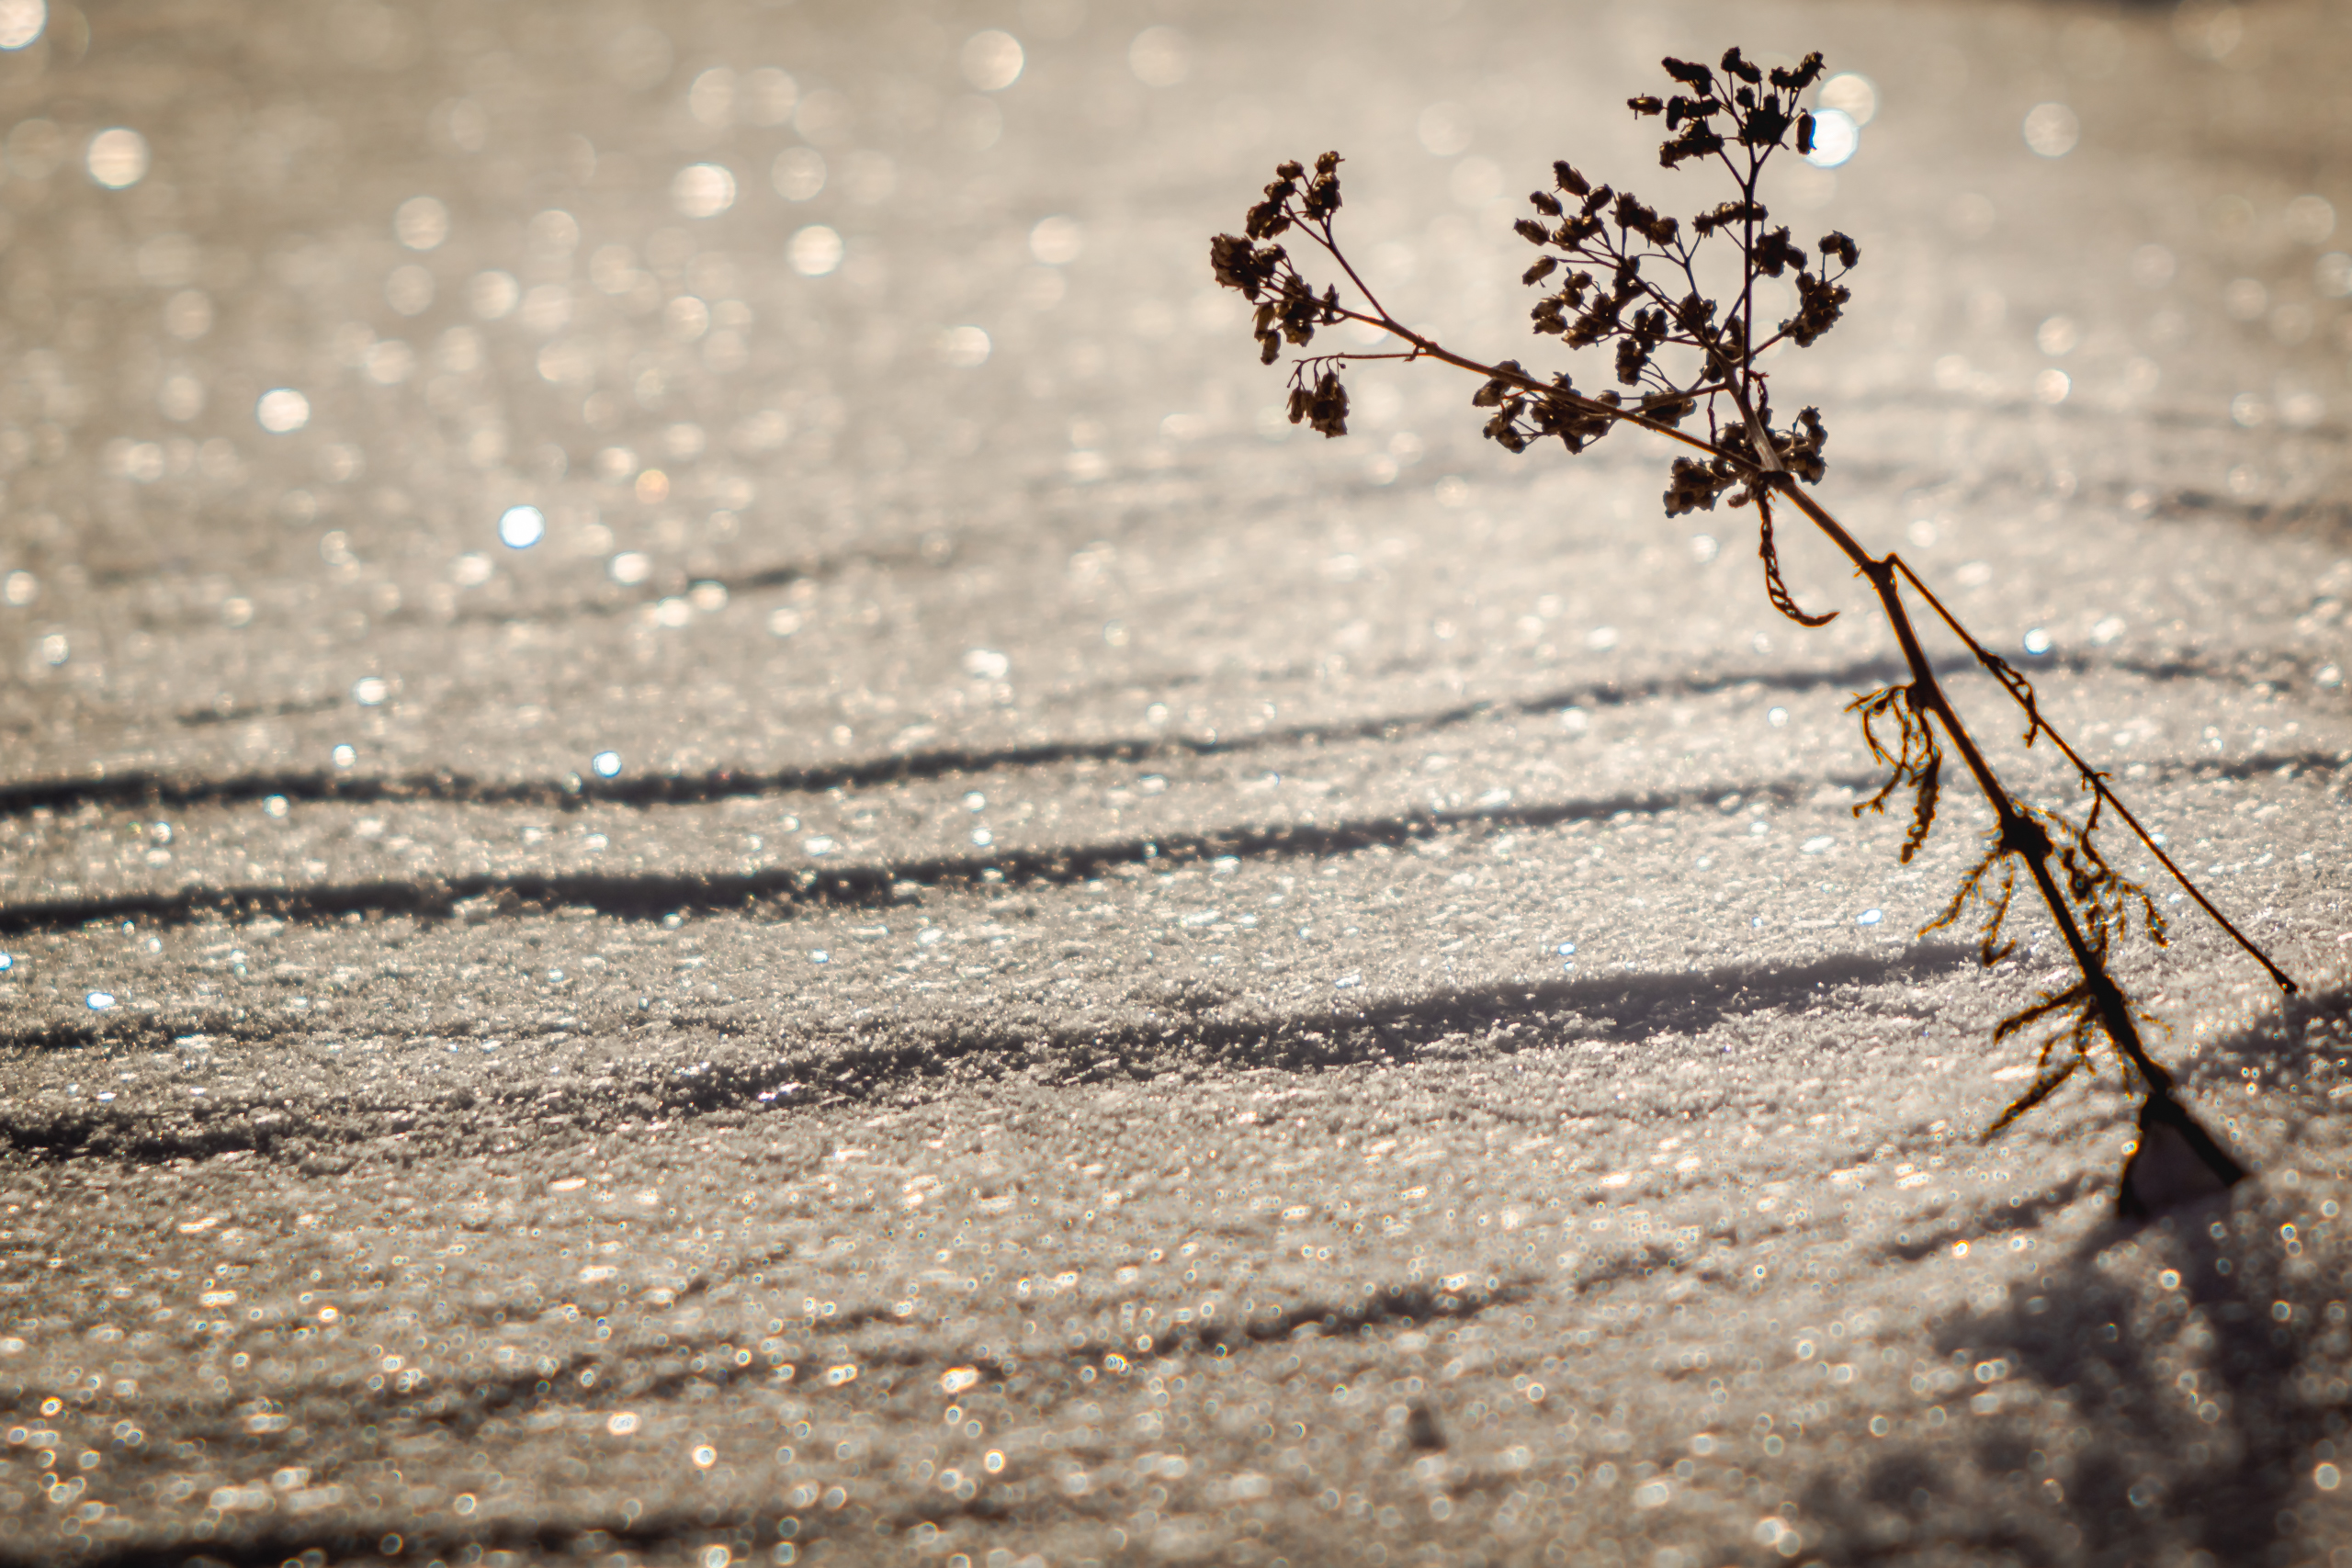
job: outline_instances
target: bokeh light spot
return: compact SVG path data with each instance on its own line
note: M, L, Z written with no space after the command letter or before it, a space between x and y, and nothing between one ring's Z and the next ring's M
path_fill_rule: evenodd
M672 205L681 215L692 219L707 219L727 211L735 203L737 189L734 175L723 165L705 163L689 165L677 173L671 185Z
M812 277L826 276L837 269L842 258L844 247L841 236L831 228L821 224L805 227L795 233L787 244L787 263L801 276Z
M2307 194L2296 197L2288 204L2284 215L2284 226L2290 238L2301 243L2315 245L2324 243L2334 232L2336 225L2336 214L2333 204L2321 196Z
M255 405L256 421L266 432L275 434L291 434L301 429L310 422L311 409L307 397L298 389L281 387L269 389L261 395Z
M1049 265L1063 265L1076 259L1083 248L1084 236L1082 227L1077 219L1063 214L1044 218L1032 228L1029 238L1030 251L1036 260Z
M86 156L86 167L93 182L107 189L123 189L138 184L150 168L150 149L144 137L137 130L120 126L100 130L90 141Z
M545 536L546 524L543 513L536 506L518 504L508 508L502 513L497 525L498 537L507 547L518 550L529 548L538 543Z
M721 66L706 70L695 77L688 91L687 101L689 112L700 123L717 129L723 129L733 122L737 92L737 76L731 69Z
M824 157L816 149L803 146L788 147L777 155L771 171L772 183L777 193L787 200L797 202L812 199L825 186L827 171Z
M965 79L974 87L984 92L1000 91L1012 85L1021 75L1026 60L1022 45L1013 36L1000 29L987 29L972 35L963 48L960 63Z
M1857 127L1868 126L1875 117L1879 105L1878 95L1874 85L1869 78L1854 73L1842 73L1831 76L1822 83L1817 101L1822 108L1838 110L1851 118Z
M1173 87L1187 79L1190 70L1190 50L1184 34L1176 28L1163 25L1148 28L1137 34L1129 46L1128 57L1131 73L1147 86Z
M436 248L447 239L449 228L448 211L442 202L430 196L417 196L402 203L394 215L394 231L399 243L408 249L423 252Z
M41 36L48 19L47 0L0 0L0 50L12 51L27 48Z
M2034 107L2024 118L2021 132L2029 148L2039 156L2053 159L2064 156L2074 149L2080 140L2081 127L2075 113L2064 103L2044 102Z

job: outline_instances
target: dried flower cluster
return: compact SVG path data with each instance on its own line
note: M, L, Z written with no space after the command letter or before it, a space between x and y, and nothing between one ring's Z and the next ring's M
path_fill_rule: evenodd
M1368 323L1396 340L1397 349L1300 356L1292 367L1288 416L1329 436L1344 434L1349 406L1340 367L1358 359L1434 360L1479 377L1473 405L1488 412L1485 435L1515 454L1549 438L1577 453L1621 425L1636 425L1679 443L1663 499L1667 514L1754 505L1767 598L1784 616L1811 627L1834 617L1801 610L1784 586L1774 539L1774 506L1791 508L1829 538L1869 583L1896 637L1911 679L1855 698L1867 746L1889 776L1857 816L1908 792L1913 818L1900 852L1907 863L1932 832L1949 750L1974 782L1996 818L1983 855L1931 931L1977 911L1980 956L1989 967L2015 949L2007 927L2020 882L2031 884L2075 960L2076 981L2046 992L1996 1028L1996 1041L2052 1023L2032 1084L1995 1122L1993 1132L2045 1100L2078 1071L2091 1069L2102 1038L2142 1094L2140 1145L2119 1189L2122 1210L2135 1213L2235 1182L2245 1171L2173 1098L2173 1077L2144 1048L2139 1010L2109 972L2109 961L2132 927L2161 946L2166 931L2151 896L2114 869L2094 839L2109 812L2285 991L2294 983L2193 886L2091 766L2042 717L2030 682L1974 638L1897 555L1872 556L1810 493L1826 473L1826 430L1815 408L1777 425L1760 356L1782 344L1808 347L1839 322L1860 253L1852 239L1832 231L1806 247L1771 219L1759 193L1766 164L1783 147L1810 152L1814 123L1804 99L1824 75L1819 53L1791 66L1759 66L1733 48L1713 67L1670 58L1662 63L1676 91L1628 100L1634 116L1664 119L1663 167L1716 166L1735 193L1683 221L1560 160L1516 231L1542 252L1521 281L1544 291L1531 311L1534 333L1571 350L1605 349L1616 385L1582 391L1566 368L1541 377L1513 358L1488 363L1458 354L1396 320L1342 252L1334 227L1341 204L1339 153L1281 164L1238 235L1218 234L1210 247L1216 278L1256 303L1252 330L1267 365L1339 322ZM1956 636L2026 716L2025 744L2046 738L2071 764L2090 804L2082 820L2018 800L1996 775L1936 675L1916 634L1911 598ZM1739 289L1720 300L1700 287L1701 255L1712 248L1736 252ZM1317 290L1282 241L1301 235L1343 276ZM1761 279L1784 279L1797 298L1793 315L1763 321Z

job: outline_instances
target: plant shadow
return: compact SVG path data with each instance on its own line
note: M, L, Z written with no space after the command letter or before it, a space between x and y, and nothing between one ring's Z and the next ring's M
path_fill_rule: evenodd
M2260 1173L2232 1190L2138 1223L2104 1215L2050 1266L1946 1317L1933 1335L1942 1364L1924 1367L1913 1384L1943 1413L1883 1441L1849 1485L1807 1496L1828 1561L1916 1560L1922 1551L1991 1552L2030 1563L2296 1563L2323 1561L2349 1521L2327 1463L2352 1469L2352 1330L2345 1284L2352 1247L2337 1216L2346 1142L2324 1122L2328 1082L2313 1071L2352 1023L2352 990L2338 988L2287 1003L2202 1050L2195 1113L2222 1128L2252 1133L2240 1071L2260 1069ZM2217 1104L2224 1083L2237 1104Z

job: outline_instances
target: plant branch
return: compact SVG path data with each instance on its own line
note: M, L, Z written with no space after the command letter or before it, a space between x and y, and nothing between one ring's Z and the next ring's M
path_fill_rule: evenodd
M1295 361L1289 416L1334 437L1346 432L1347 400L1338 367L1357 359L1430 359L1483 378L1473 404L1492 411L1485 434L1513 453L1552 436L1576 453L1623 424L1651 431L1695 455L1674 457L1664 499L1668 515L1755 503L1767 597L1779 612L1809 627L1834 617L1802 611L1781 580L1771 508L1783 502L1804 515L1870 585L1902 652L1909 680L1855 698L1868 747L1892 771L1884 786L1855 812L1876 811L1905 787L1915 804L1900 858L1908 863L1933 828L1945 746L1955 752L1995 815L1985 852L1933 930L1981 904L1980 954L1988 965L2015 948L2004 935L2021 867L2064 942L2080 979L2031 1003L1996 1030L1996 1042L2057 1018L2068 1021L2043 1043L2037 1081L1995 1122L1993 1132L2045 1100L2091 1057L2101 1033L2144 1091L2143 1134L2177 1134L2221 1186L2245 1172L2172 1100L2173 1076L2146 1051L2135 1008L2109 969L2114 948L2137 919L2143 936L2162 946L2165 922L2148 893L2110 867L2094 837L2110 807L2196 903L2286 991L2295 983L2200 891L2041 710L2031 682L1978 641L1897 554L1873 555L1810 491L1825 476L1826 431L1812 407L1776 430L1761 355L1785 344L1808 346L1839 321L1859 247L1834 231L1817 242L1818 262L1770 219L1758 194L1763 168L1793 131L1799 152L1811 150L1812 120L1800 99L1822 76L1821 56L1768 72L1731 49L1717 69L1668 58L1664 68L1681 91L1628 100L1636 116L1665 118L1661 163L1720 164L1737 196L1681 223L1558 161L1553 191L1535 191L1516 231L1543 253L1521 281L1551 289L1530 312L1536 331L1573 350L1613 344L1615 380L1641 395L1579 391L1565 371L1544 380L1513 359L1488 362L1455 352L1396 318L1345 254L1333 226L1340 204L1337 153L1280 166L1240 235L1217 235L1210 249L1216 277L1258 304L1254 332L1267 364L1329 324L1367 324L1406 344L1403 351L1324 354ZM1927 658L1904 591L1907 584L2026 714L2025 744L2047 735L2093 798L2081 825L2020 800L2003 784ZM1276 239L1295 227L1337 265L1362 307L1308 282ZM1712 241L1737 249L1741 280L1728 313L1701 292L1695 257ZM1773 331L1760 333L1755 314L1760 280L1791 279L1799 309ZM1654 263L1689 287L1680 299L1643 269ZM1658 355L1696 354L1696 372L1678 377ZM1679 428L1703 407L1704 438ZM2127 1176L2123 1207L2146 1206Z
M2177 884L2242 950L2262 966L2275 984L2288 994L2298 994L2301 987L2216 907L2109 785L2106 773L2093 768L2040 713L2030 686L2003 660L1984 648L1908 566L1898 562L1898 570L1951 630L2026 712L2030 722L2029 743L2033 733L2045 734L2077 772L2086 788L2112 808Z

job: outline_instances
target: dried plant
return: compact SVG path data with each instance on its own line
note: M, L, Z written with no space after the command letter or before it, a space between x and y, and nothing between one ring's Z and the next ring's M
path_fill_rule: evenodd
M1814 407L1778 424L1760 356L1782 343L1807 347L1838 323L1860 251L1835 231L1806 249L1770 220L1758 190L1770 158L1788 145L1808 153L1815 124L1804 100L1824 73L1819 53L1792 67L1760 68L1733 48L1713 67L1668 58L1672 95L1629 99L1634 116L1664 119L1663 166L1711 165L1728 176L1733 196L1682 222L1561 161L1516 231L1540 252L1521 281L1543 291L1531 312L1535 333L1613 354L1614 386L1581 391L1565 369L1543 378L1511 358L1490 364L1456 353L1396 319L1342 251L1334 226L1341 203L1339 154L1282 164L1238 235L1218 234L1210 246L1215 276L1257 304L1253 330L1267 365L1340 322L1365 323L1396 341L1391 349L1304 355L1291 368L1288 417L1332 437L1345 433L1349 405L1340 368L1363 359L1434 360L1480 378L1473 405L1490 412L1484 434L1514 454L1555 437L1573 454L1628 424L1679 443L1663 498L1667 515L1753 506L1767 599L1790 620L1815 628L1835 617L1801 609L1784 585L1774 538L1775 507L1795 512L1828 538L1870 585L1895 637L1910 679L1854 699L1871 755L1890 771L1883 787L1854 812L1877 812L1907 790L1913 815L1900 854L1907 863L1933 830L1948 747L1982 793L1996 817L1981 858L1930 931L1974 915L1982 961L1989 967L2015 949L2008 927L2019 882L2030 883L2064 942L2079 976L2002 1021L1995 1040L2046 1027L2034 1081L1996 1121L1987 1136L2047 1100L2078 1071L2092 1071L2102 1036L2142 1100L2140 1145L2120 1184L2120 1207L2132 1214L2235 1183L2245 1172L2174 1099L2174 1077L2146 1051L2138 1010L2109 969L2132 925L2161 947L2165 925L2151 896L2111 866L2094 837L2109 816L2140 840L2195 902L2287 992L2295 984L2195 886L2095 770L2042 716L2031 682L1974 637L1897 554L1871 555L1810 493L1826 473L1826 430ZM2089 804L2081 820L2018 800L1994 773L1921 648L1910 599L1952 633L2025 715L2024 744L2046 739L2072 768ZM1740 281L1725 304L1700 286L1701 256L1734 251ZM1344 278L1317 288L1283 239L1302 235ZM1757 284L1767 277L1793 284L1796 312L1768 324Z

